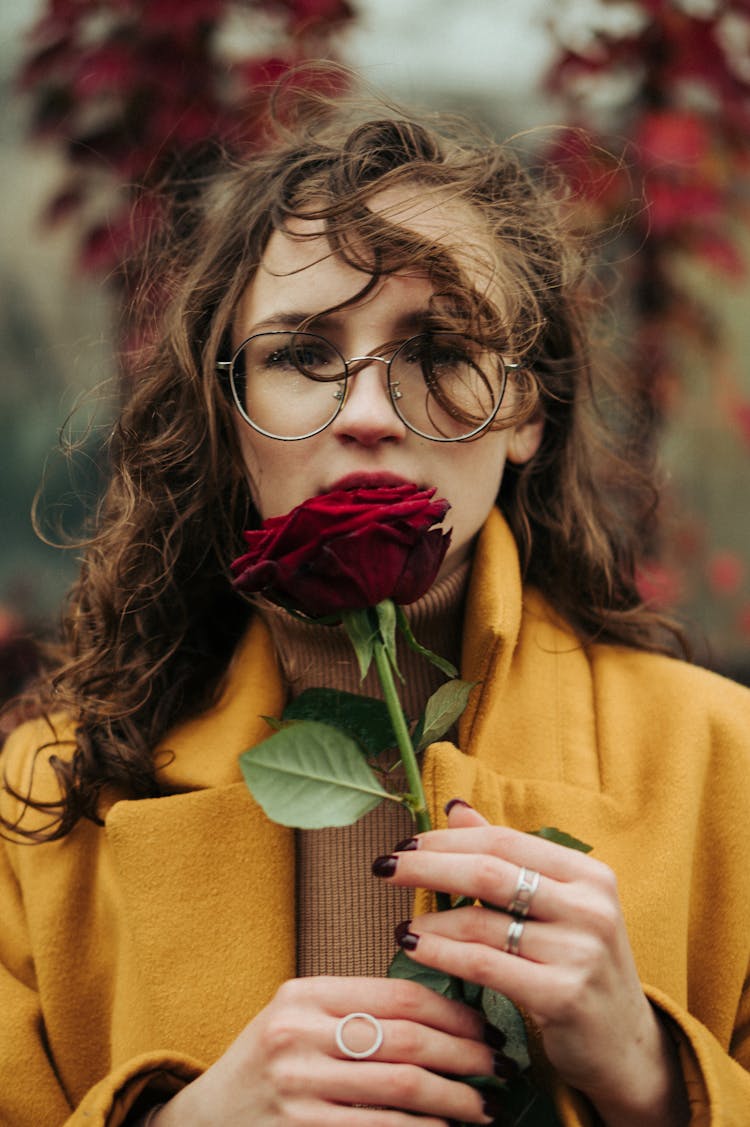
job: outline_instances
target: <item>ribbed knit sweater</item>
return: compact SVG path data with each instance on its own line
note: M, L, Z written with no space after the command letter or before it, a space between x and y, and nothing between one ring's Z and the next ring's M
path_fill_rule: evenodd
M393 928L411 914L412 890L389 887L371 875L371 861L378 855L389 853L400 840L412 835L414 828L408 810L387 800L350 827L296 832L297 974L384 975L395 950ZM373 667L362 684L353 649L342 627L326 627L299 621L280 608L264 602L258 606L271 631L291 700L309 687L332 687L382 698L376 672ZM432 587L419 601L404 609L417 641L455 664L459 665L463 606L469 569L468 562ZM432 664L412 650L398 637L398 662L405 681L397 687L408 719L419 716L429 695L447 678ZM391 775L394 782L402 779L400 764Z

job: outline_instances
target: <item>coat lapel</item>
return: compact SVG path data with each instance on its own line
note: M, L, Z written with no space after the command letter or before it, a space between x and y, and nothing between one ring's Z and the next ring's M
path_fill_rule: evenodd
M173 793L157 800L116 802L106 814L106 832L117 906L123 925L118 949L113 1027L123 1042L112 1048L121 1060L159 1041L179 1044L199 1059L213 1060L271 997L281 982L295 974L294 832L270 822L242 782L238 762L239 754L271 733L262 716L281 714L283 692L268 632L256 619L232 662L220 700L213 710L176 728L158 747L157 762L163 761L162 776Z

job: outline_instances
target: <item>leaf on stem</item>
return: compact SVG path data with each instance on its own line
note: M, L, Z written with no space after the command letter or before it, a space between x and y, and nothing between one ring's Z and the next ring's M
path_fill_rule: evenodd
M367 674L374 655L374 645L378 635L377 627L371 621L369 612L366 608L353 611L345 612L342 616L342 622L355 651L360 670L362 681Z
M565 832L553 827L543 827L536 831L530 831L533 835L563 846L587 853L593 851L593 846L589 845L570 835Z
M453 664L417 642L414 636L402 607L396 606L397 624L409 647L424 657L448 676L457 677L458 671Z
M311 688L304 691L286 706L283 713L283 720L310 721L320 721L328 724L352 737L367 755L374 756L385 750L396 747L396 739L387 707L383 701L370 697L329 688Z
M445 973L422 965L399 950L394 956L388 968L387 976L391 978L398 978L418 982L444 997L459 1001L463 1000L463 992L461 980Z
M386 798L401 802L401 796L391 795L381 786L355 742L336 728L317 722L296 722L240 755L240 766L248 788L271 820L290 827L311 829L352 824Z
M423 719L420 726L420 734L416 750L421 750L442 737L451 727L464 711L470 693L477 683L457 680L451 680L438 688L427 701Z
M518 1009L508 997L486 986L481 993L481 1009L489 1023L504 1034L506 1038L503 1048L504 1054L514 1060L522 1071L528 1068L531 1062L529 1054L526 1030L523 1019Z
M378 604L375 608L381 638L391 665L400 680L405 681L397 665L396 637L397 610L392 600L386 599Z

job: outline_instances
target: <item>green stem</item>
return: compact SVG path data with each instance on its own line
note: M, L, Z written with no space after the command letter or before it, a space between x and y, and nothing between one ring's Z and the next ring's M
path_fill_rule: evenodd
M420 770L397 692L390 662L383 642L379 636L374 642L374 656L376 667L396 739L402 763L404 767L408 789L413 798L412 810L419 832L431 830L432 825L422 783Z

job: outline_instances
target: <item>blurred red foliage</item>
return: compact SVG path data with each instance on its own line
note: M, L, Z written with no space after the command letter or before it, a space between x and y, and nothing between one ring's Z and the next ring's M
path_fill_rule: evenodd
M305 60L334 56L336 35L354 16L349 0L49 0L45 12L28 34L28 51L19 74L19 85L31 102L31 136L63 147L69 172L65 181L50 201L43 218L50 224L77 222L80 234L80 266L86 271L122 280L121 265L141 246L148 230L159 218L151 204L139 203L141 189L202 173L218 146L235 153L262 140L266 105L260 89Z
M642 389L654 408L655 429L650 441L658 440L659 423L682 402L681 369L686 355L711 382L709 396L724 414L727 430L750 444L750 407L723 340L721 313L702 289L686 284L686 264L697 276L712 271L724 286L747 278L747 264L737 236L750 217L750 4L745 0L714 0L696 5L682 0L599 0L584 31L569 20L570 6L564 3L548 19L559 49L547 76L547 88L563 101L571 127L556 140L551 156L572 178L578 198L585 198L587 222L612 233L613 249L626 284L630 361L642 375ZM700 536L688 553L679 549L655 562L641 584L644 596L669 606L695 594L697 579L688 577L685 567L701 569L700 581L711 596L736 597L746 574L737 556L715 550ZM695 515L676 513L675 530L695 523Z

